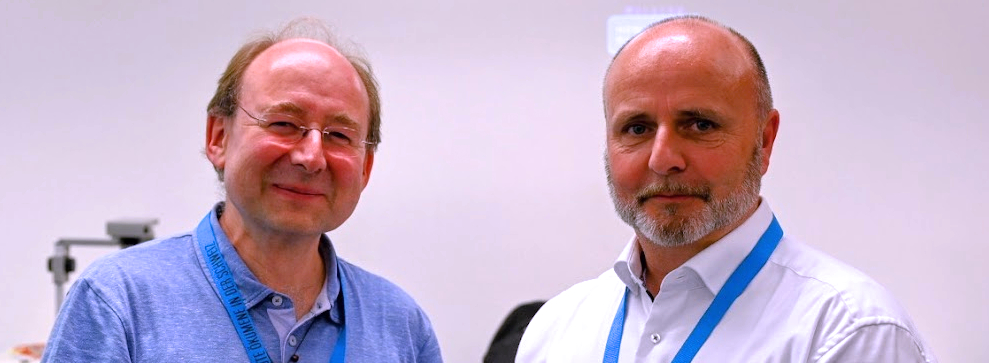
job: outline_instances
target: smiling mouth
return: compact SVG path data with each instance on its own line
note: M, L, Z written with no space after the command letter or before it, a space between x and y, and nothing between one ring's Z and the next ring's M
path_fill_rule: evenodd
M288 186L284 185L276 184L273 186L284 191L296 194L308 196L319 196L324 194L321 192L309 189L297 187Z
M707 195L689 194L651 194L649 195L639 196L638 200L640 205L651 199L655 199L659 201L666 202L678 202L696 198L706 202L707 200Z
M695 198L707 203L711 200L711 192L710 187L702 184L696 185L692 185L684 182L664 181L658 183L645 186L638 192L636 196L640 206L650 199L655 199L659 202L664 203L672 203L685 202Z

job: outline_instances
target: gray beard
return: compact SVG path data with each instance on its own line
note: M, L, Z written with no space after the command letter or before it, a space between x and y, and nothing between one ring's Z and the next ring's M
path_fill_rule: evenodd
M635 229L638 234L657 246L670 247L684 246L695 242L715 231L730 225L742 219L751 207L758 202L761 183L761 168L763 157L758 146L753 152L744 175L742 184L723 198L714 199L711 195L711 188L707 185L694 186L668 180L651 185L638 192L632 200L620 200L615 190L610 164L606 158L605 163L609 189L616 211L623 221ZM677 205L669 205L662 212L669 221L663 224L643 210L640 200L651 194L668 193L694 195L700 197L705 203L699 214L695 217L680 214Z

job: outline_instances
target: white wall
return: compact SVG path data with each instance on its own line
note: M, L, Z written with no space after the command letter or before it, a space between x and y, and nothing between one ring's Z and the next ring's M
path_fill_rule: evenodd
M211 169L203 156L205 105L227 60L252 31L275 26L304 13L324 18L368 51L383 88L384 138L371 182L355 215L332 236L343 256L400 284L419 300L434 322L447 361L478 362L496 328L514 305L534 299L544 299L607 268L631 233L613 214L602 171L603 127L599 85L609 58L605 50L605 19L629 6L678 6L722 20L745 34L762 50L783 121L764 191L788 232L866 271L900 297L943 362L989 362L989 322L983 226L989 197L982 189L989 167L987 108L989 11L982 1L784 1L660 3L550 0L473 3L462 1L287 1L246 6L240 1L178 1L168 5L129 1L0 2L0 229L5 235L0 260L0 352L13 344L44 341L53 321L53 286L43 264L61 237L102 237L105 220L130 216L158 217L160 236L190 230L220 195ZM110 249L74 249L82 267Z

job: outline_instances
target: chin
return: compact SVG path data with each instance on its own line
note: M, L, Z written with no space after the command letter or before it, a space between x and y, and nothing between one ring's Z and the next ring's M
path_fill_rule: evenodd
M291 213L292 214L283 214L278 217L268 219L267 223L272 230L280 231L285 234L298 235L312 235L321 234L332 229L328 225L326 221L315 219L309 214L304 215Z
M653 244L658 246L669 247L685 246L697 241L705 235L711 232L712 228L711 222L697 215L686 216L681 214L673 216L665 215L658 217L654 215L639 214L636 219L635 228L639 235Z

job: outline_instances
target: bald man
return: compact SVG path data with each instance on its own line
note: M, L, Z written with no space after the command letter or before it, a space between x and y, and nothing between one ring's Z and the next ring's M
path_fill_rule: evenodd
M611 268L595 279L577 284L546 303L529 324L518 351L516 362L934 362L934 357L905 311L884 288L860 272L785 235L767 201L759 197L761 178L767 171L781 118L773 107L766 71L755 48L736 31L705 18L683 15L657 23L630 40L614 58L606 76L603 92L606 122L606 172L617 213L636 233Z
M380 140L380 107L376 82L365 60L338 50L325 26L309 19L294 22L279 33L267 35L245 44L232 58L208 107L205 153L224 186L226 200L215 205L192 232L122 250L91 265L72 287L54 326L43 361L66 362L441 362L439 347L429 320L412 298L395 285L339 258L325 233L336 229L351 216L371 173L375 149Z

